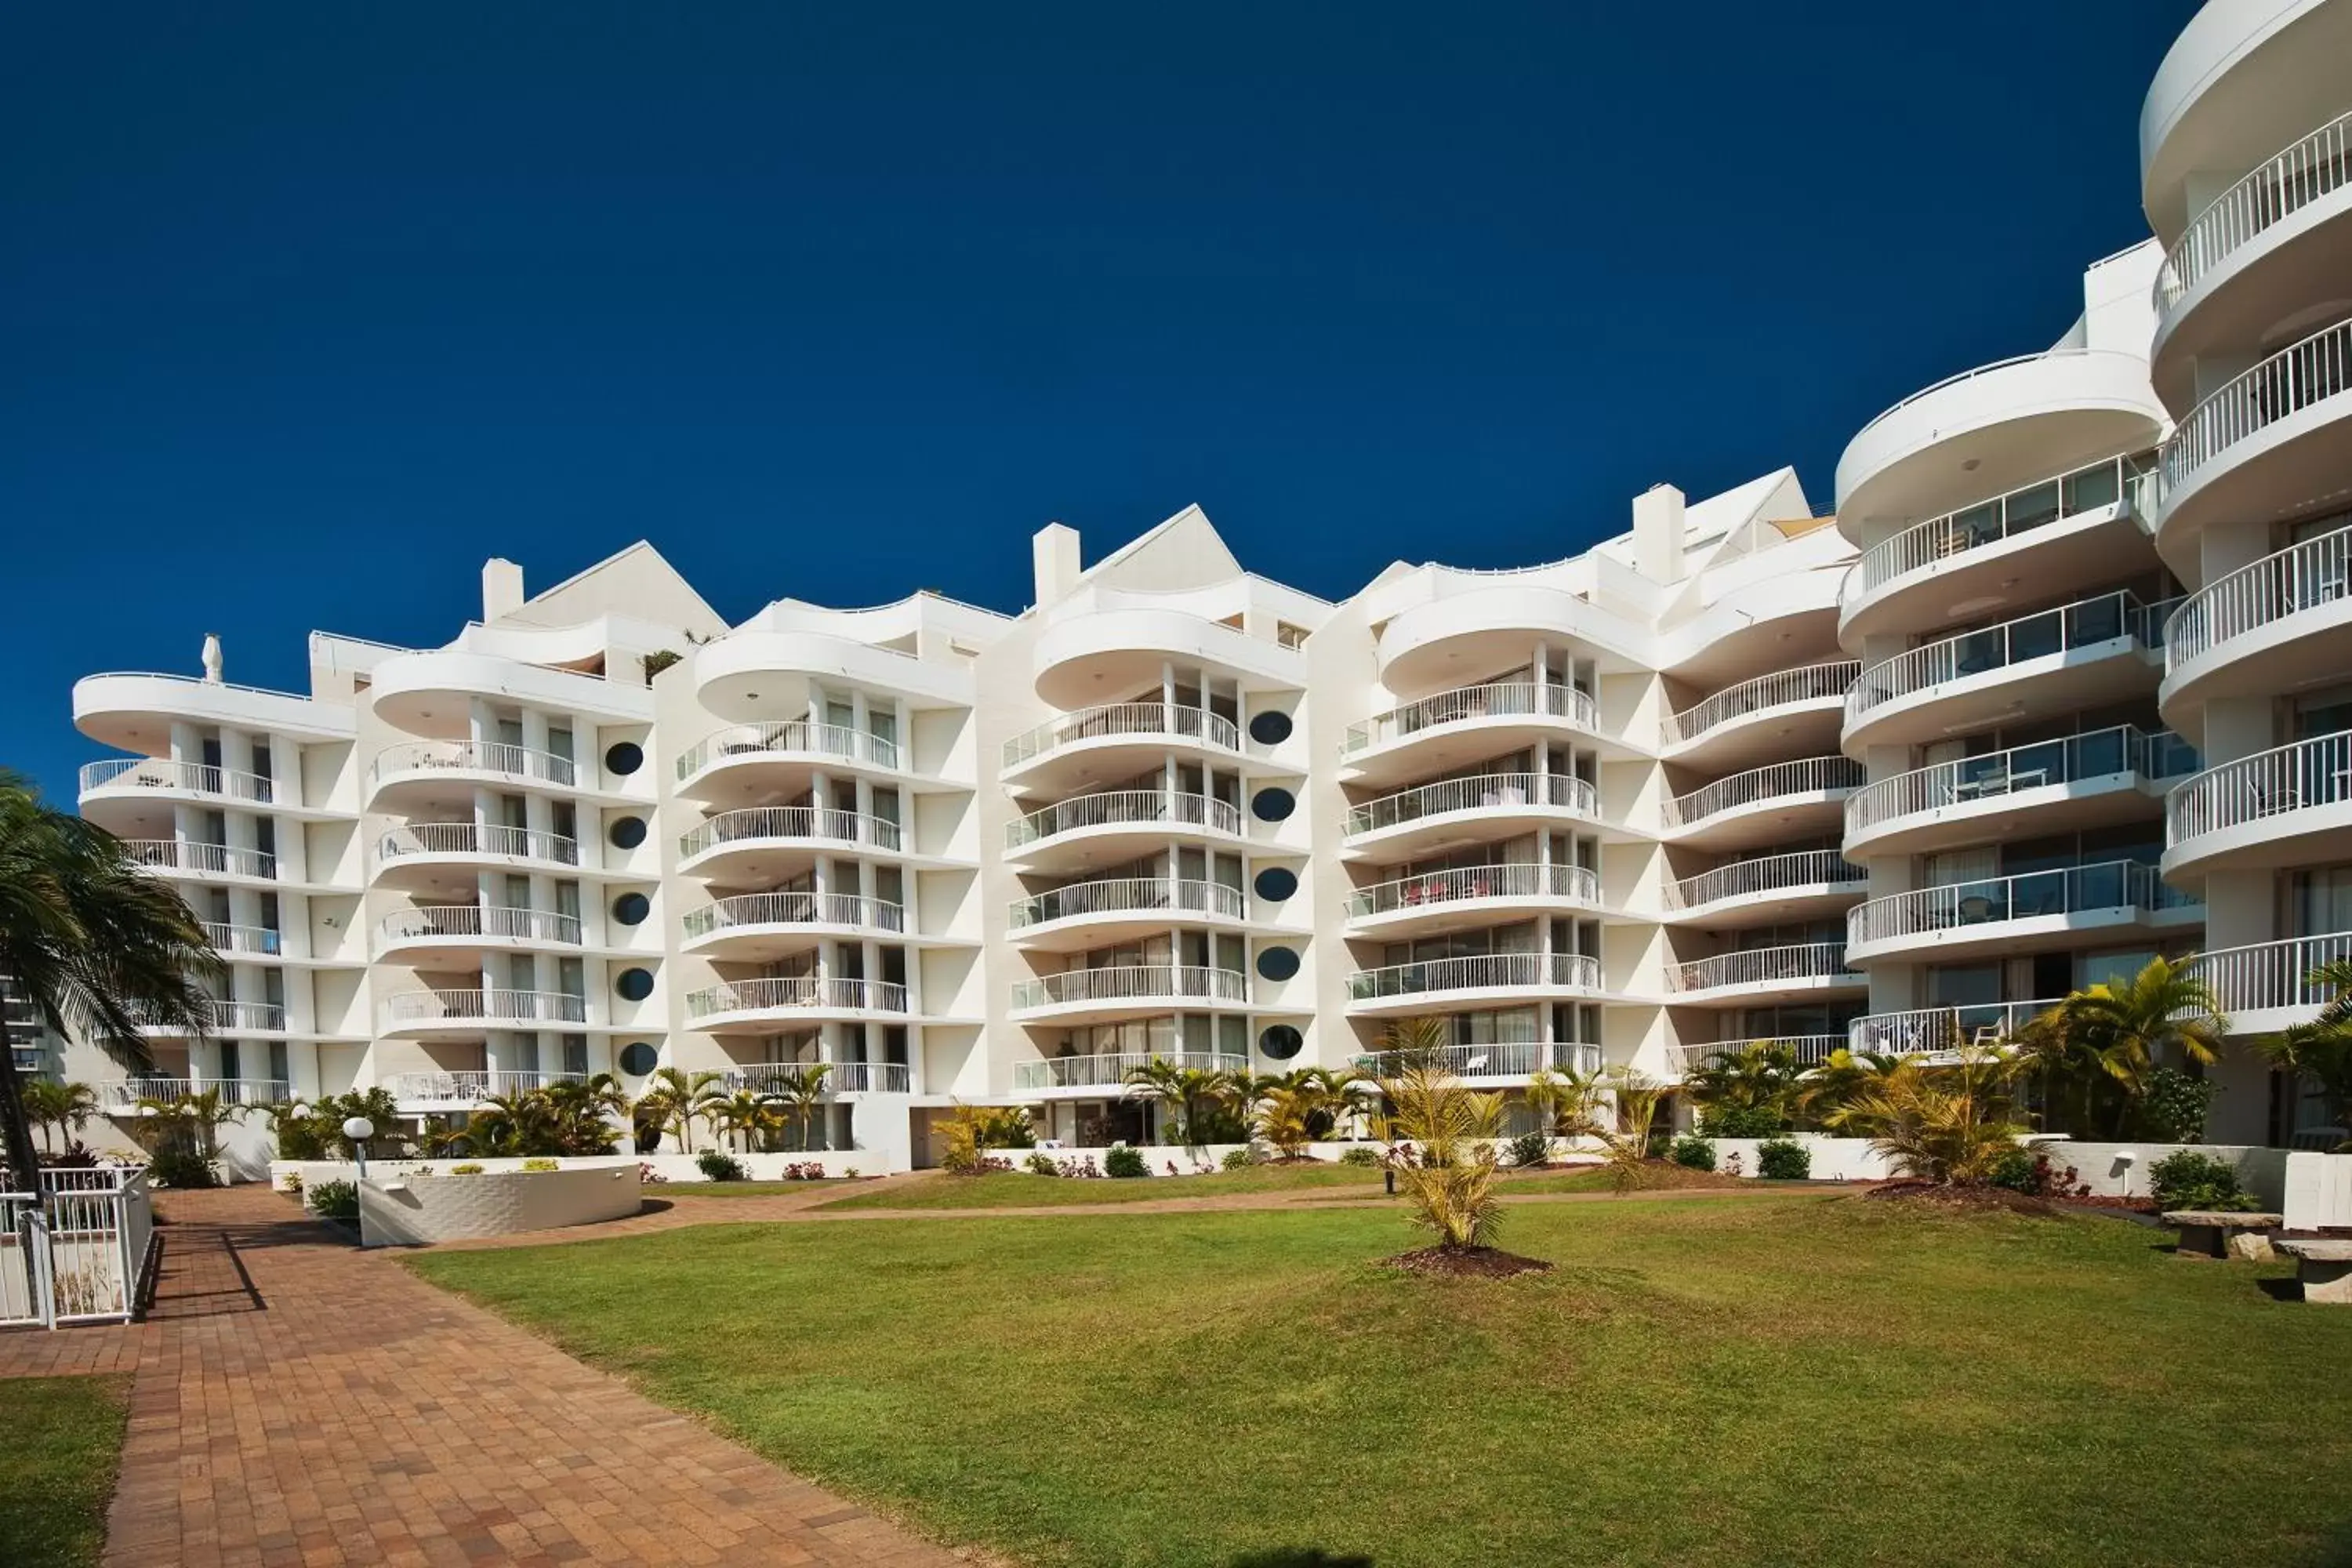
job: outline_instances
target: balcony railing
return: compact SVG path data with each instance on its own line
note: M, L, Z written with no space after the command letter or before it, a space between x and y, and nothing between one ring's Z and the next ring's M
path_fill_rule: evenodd
M2011 1039L2034 1019L2061 1004L2062 998L1925 1008L1865 1016L1850 1025L1847 1044L1857 1054L1900 1056L1939 1053L1962 1046L1989 1046Z
M1866 432L1911 405L1952 386L1963 384L1977 378L2032 363L2069 359L2102 351L2083 347L2056 347L2042 352L2011 356L1955 374L1908 395L1882 411L1861 428Z
M2301 811L2352 802L2352 732L2339 732L2284 745L2205 770L2174 789L2167 799L2168 843L2177 846L2197 837Z
M1160 737L1203 744L1230 752L1242 751L1240 730L1233 720L1202 708L1147 701L1132 701L1099 706L1068 713L1003 742L1003 766L1009 770L1059 748L1083 741L1118 737L1150 738Z
M2150 649L2162 647L2166 624L2180 599L2167 599L2151 605L2128 592L2115 592L1927 644L1866 668L1857 679L1846 699L1845 721L1850 727L1879 705L1938 686L2030 660L2117 640L2130 640Z
M1206 880L1156 878L1101 879L1067 885L1011 904L1011 925L1016 929L1086 915L1165 911L1209 915L1239 920L1246 914L1246 898L1242 889Z
M476 741L430 741L389 746L379 752L370 768L370 785L401 773L453 771L482 772L567 788L577 784L578 768L574 759L508 742Z
M810 839L859 845L893 852L902 848L902 829L898 822L851 811L806 805L744 808L718 814L679 837L679 857L688 859L722 845L751 840Z
M804 975L725 983L686 994L687 1012L690 1017L702 1018L728 1013L803 1009L904 1013L908 1009L906 987L901 984L855 978Z
M121 841L131 859L143 867L202 875L230 875L268 879L277 878L277 856L257 849L184 839L131 839Z
M561 1083L585 1081L584 1073L532 1069L466 1069L462 1070L404 1072L393 1075L387 1084L396 1101L472 1103L493 1098L504 1099Z
M821 1085L826 1093L912 1093L910 1066L907 1063L827 1061L809 1063L751 1064L725 1071L722 1080L730 1089L750 1089L757 1093L775 1093L790 1085L809 1069L822 1065L826 1070Z
M2352 151L2352 115L2346 115L2315 131L2264 162L2210 203L2191 222L2167 256L2157 275L2153 294L2159 314L2168 310L2206 275L2253 238L2321 198L2343 188L2347 182L2347 153Z
M275 780L262 775L225 769L215 765L157 758L120 758L90 763L79 771L79 789L85 795L105 787L169 789L260 805L273 804L276 797Z
M1867 885L1867 870L1846 861L1837 850L1798 852L1739 861L1665 885L1665 905L1670 910L1691 910L1728 899L1761 895L1790 888L1823 886L1841 887Z
M1340 750L1344 757L1425 731L1456 723L1492 718L1538 717L1559 719L1589 732L1598 729L1597 707L1593 697L1577 688L1560 683L1502 682L1462 688L1410 702L1348 728Z
M579 864L579 847L575 839L547 831L471 822L425 822L410 824L386 832L378 843L379 860L389 861L407 857L445 854L520 858L570 865Z
M2126 725L1942 763L1869 784L1855 793L1846 803L1846 832L1854 836L1911 816L2093 778L2127 773L2156 781L2194 773L2197 763L2195 750L2171 731L2147 731Z
M2179 425L2161 448L2161 472L2167 495L2177 489L2222 452L2275 423L2352 389L2352 320L2323 329L2258 363L2201 400Z
M1764 675L1718 691L1688 709L1670 716L1665 727L1669 741L1686 743L1734 720L1795 703L1843 698L1861 668L1858 660L1838 660Z
M2194 960L2195 974L2213 989L2223 1013L2232 1015L2287 1009L2317 1009L2334 999L2336 988L2311 981L2311 972L2327 963L2352 960L2352 931L2298 937L2208 952Z
M1482 900L1557 898L1597 906L1600 896L1599 875L1591 868L1570 865L1516 862L1453 868L1391 879L1360 889L1350 899L1347 912L1351 919L1377 916L1421 908Z
M382 1005L381 1016L383 1026L445 1023L478 1023L490 1026L556 1024L582 1024L587 1020L584 998L563 993L520 990L476 989L444 991L425 989L392 994Z
M1161 824L1204 827L1222 834L1239 836L1242 825L1239 808L1231 803L1197 794L1147 790L1127 790L1079 795L1007 824L1006 847L1013 850L1064 833L1100 826Z
M853 894L820 894L811 891L782 891L730 897L686 913L682 924L685 937L691 940L741 927L772 925L835 925L898 931L905 930L905 910L900 904Z
M1669 827L1692 826L1720 814L1784 797L1849 791L1862 785L1867 773L1863 764L1850 758L1833 755L1771 764L1717 780L1686 795L1668 799L1664 818Z
M812 758L866 763L880 769L895 770L900 767L901 751L896 741L849 727L792 720L731 727L710 734L678 756L675 765L676 777L682 782L712 763L744 757Z
M583 939L579 918L555 911L519 908L457 905L424 907L390 913L378 922L377 931L383 943L441 938L487 938L577 945Z
M1567 987L1597 990L1601 983L1598 959L1578 954L1513 952L1460 956L1391 965L1358 972L1348 979L1350 1000L1367 1000L1455 990Z
M2352 526L2299 542L2219 578L2183 601L2168 628L2167 663L2168 673L2231 639L2299 613L2341 602L2352 592Z
M284 950L281 931L263 927L206 921L202 923L208 943L218 952L259 956L277 956Z
M1401 826L1425 817L1469 810L1510 811L1532 805L1564 808L1585 816L1598 816L1598 791L1589 782L1569 775L1520 773L1479 775L1439 781L1388 795L1350 809L1345 833L1354 836Z
M1677 992L1696 992L1733 986L1766 985L1778 983L1821 979L1863 984L1867 977L1845 965L1843 943L1819 942L1734 951L1670 966L1668 973Z
M249 1106L262 1106L285 1103L290 1100L290 1083L282 1079L202 1079L181 1077L146 1077L101 1083L97 1086L103 1104L110 1109L130 1109L145 1100L167 1102L204 1091L216 1091L225 1103Z
M1843 597L1848 608L1898 577L2066 519L2120 505L2125 516L2143 506L2145 490L2156 468L2156 453L2149 451L2116 457L2023 487L1987 501L1911 526L1866 551L1849 573Z
M2200 901L2165 884L2155 867L2125 859L1939 886L1867 901L1848 912L1848 946L1858 946L1965 927L2104 910L2128 909L2150 911L2193 907Z
M1699 1043L1685 1043L1676 1047L1682 1071L1687 1073L1705 1068L1718 1058L1734 1058L1757 1046L1777 1046L1786 1047L1801 1068L1819 1065L1837 1050L1849 1047L1849 1036L1835 1034L1756 1037L1732 1040Z
M1240 1003L1247 1001L1247 977L1244 972L1202 966L1150 963L1071 970L1014 984L1011 1005L1014 1011L1067 1004L1178 998Z
M1025 1092L1055 1089L1125 1089L1129 1074L1158 1061L1212 1073L1231 1073L1247 1070L1250 1062L1245 1055L1199 1051L1137 1051L1055 1058L1015 1062L1012 1081L1015 1091Z
M216 998L210 1003L213 1029L217 1032L234 1034L251 1032L283 1032L288 1026L283 1005L265 1002L240 1001Z

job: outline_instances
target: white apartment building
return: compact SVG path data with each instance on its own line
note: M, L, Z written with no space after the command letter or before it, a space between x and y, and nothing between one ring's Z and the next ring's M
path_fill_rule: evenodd
M154 1040L161 1072L271 1100L381 1084L413 1115L448 1115L552 1075L710 1069L750 1087L796 1062L832 1063L829 1140L887 1168L929 1161L928 1121L955 1100L1029 1104L1052 1135L1089 1145L1148 1130L1122 1081L1152 1058L1263 1071L1365 1059L1398 1016L1444 1017L1465 1078L1509 1089L1539 1068L1635 1069L1665 1080L1726 1043L1920 1049L1990 1028L2160 952L2198 952L2245 1033L2310 1015L2310 964L2352 950L2352 216L2351 0L2213 0L2167 57L2142 115L2143 196L2155 237L2086 269L2082 316L2051 350L1966 373L1908 396L1854 436L1839 465L1832 520L1785 469L1694 504L1663 485L1633 502L1630 530L1566 560L1507 573L1398 563L1339 605L1251 575L1197 508L1087 564L1078 534L1056 523L1035 535L1034 605L1011 616L928 595L847 612L782 598L731 628L646 543L533 595L509 562L484 567L482 619L428 650L315 633L306 694L163 675L93 675L74 689L79 727L121 755L84 770L80 804L184 891L230 965L211 1041ZM2248 1048L2220 1067L2215 1138L2284 1142L2312 1112ZM103 1056L70 1046L65 1070L104 1080Z

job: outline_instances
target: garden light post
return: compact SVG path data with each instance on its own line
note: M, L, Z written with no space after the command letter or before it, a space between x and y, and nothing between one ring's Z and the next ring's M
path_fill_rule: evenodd
M372 1121L365 1117L354 1116L343 1121L341 1130L345 1137L351 1141L355 1152L358 1181L363 1184L365 1177L366 1157L366 1141L373 1136L375 1129Z

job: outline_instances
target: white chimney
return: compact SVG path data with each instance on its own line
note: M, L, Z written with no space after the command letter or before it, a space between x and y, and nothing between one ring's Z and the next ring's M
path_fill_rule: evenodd
M483 622L492 623L520 608L524 601L523 573L519 564L501 558L493 558L486 562L482 571Z
M1662 584L1676 583L1684 577L1685 497L1682 491L1671 485L1660 484L1634 500L1633 505L1634 553L1637 571L1643 576Z
M1038 531L1033 538L1033 556L1034 578L1034 603L1042 609L1059 600L1074 587L1081 573L1081 544L1079 532L1055 521Z

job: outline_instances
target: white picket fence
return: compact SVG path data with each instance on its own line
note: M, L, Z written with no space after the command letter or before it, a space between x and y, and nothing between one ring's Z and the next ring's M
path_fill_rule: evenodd
M152 1280L155 1251L151 1195L146 1171L98 1168L44 1170L39 1179L50 1201L46 1215L28 1192L0 1192L0 1326L58 1327L79 1323L131 1321L142 1310Z

